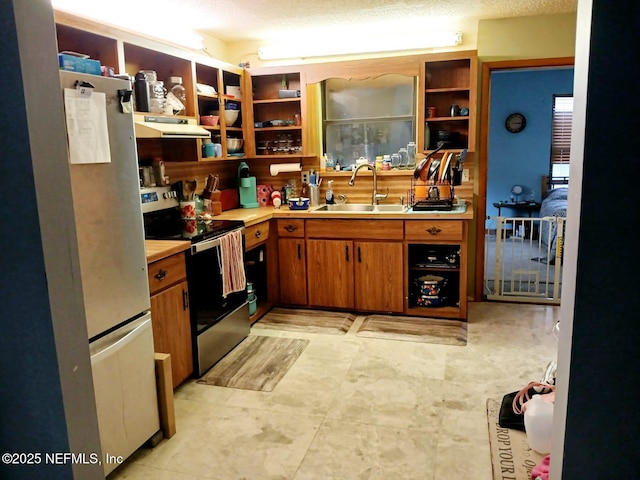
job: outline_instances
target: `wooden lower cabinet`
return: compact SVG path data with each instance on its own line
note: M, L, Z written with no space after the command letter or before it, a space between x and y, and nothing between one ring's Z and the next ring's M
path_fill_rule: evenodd
M449 220L434 220L432 221L418 221L406 222L405 227L406 248L405 255L406 260L407 298L406 312L410 315L442 318L467 319L467 243L468 227L466 222ZM420 288L421 280L425 276L441 278L439 298L433 303L429 297L424 297Z
M428 317L466 319L467 311L467 225L464 221L436 219L408 221L382 220L278 220L278 255L281 304L319 308L330 308L368 312L394 313ZM427 274L447 279L442 302L427 305L420 292L420 280Z
M189 305L188 300L188 287L184 265L184 254L182 253L153 263L149 265L149 270L151 293L150 297L154 343L154 350L159 353L170 353L173 389L190 377L193 370L193 363Z
M307 282L306 251L304 238L280 238L278 241L278 255L280 299L281 303L291 305L300 305L302 306L307 304Z
M318 307L349 308L354 308L354 278L353 255L353 242L348 240L332 240L310 239L306 241L308 258L307 264L309 300L309 305Z
M313 306L339 308L383 312L402 312L404 307L403 284L403 247L401 242L367 242L344 240L319 240L311 239L306 242L308 246L309 304Z
M355 242L355 308L359 310L385 312L402 312L404 308L403 281L403 244L398 242Z

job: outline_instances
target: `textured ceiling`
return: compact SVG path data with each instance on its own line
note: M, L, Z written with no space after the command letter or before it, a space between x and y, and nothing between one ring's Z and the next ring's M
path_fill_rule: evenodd
M189 24L195 30L226 41L292 39L297 35L320 36L325 32L333 35L341 31L347 36L374 31L381 35L400 35L408 29L437 28L444 23L448 26L468 20L576 12L577 0L359 0L179 0L182 10L191 12Z
M465 31L464 26L477 25L477 20L548 14L576 12L577 0L111 0L107 1L89 0L50 0L56 8L121 26L148 33L153 32L160 38L170 29L175 35L188 29L230 43L249 41L265 43L304 40L319 43L328 38L350 41L357 35L360 39L406 36L434 30Z

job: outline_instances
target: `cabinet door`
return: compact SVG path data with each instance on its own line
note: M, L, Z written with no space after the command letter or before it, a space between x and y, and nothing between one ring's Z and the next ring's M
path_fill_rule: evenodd
M354 242L355 254L355 308L361 310L388 312L402 312L404 308L403 293L403 245L398 242Z
M173 387L175 388L191 375L193 368L192 348L188 299L188 289L187 282L183 281L151 297L152 324L154 341L154 348L156 352L170 354L171 360Z
M290 305L307 305L307 285L306 254L304 239L298 238L283 238L278 240L278 253L280 297L280 303Z
M309 297L309 304L315 306L342 308L354 308L354 291L353 250L353 242L344 240L312 240L307 240L308 260L307 264Z

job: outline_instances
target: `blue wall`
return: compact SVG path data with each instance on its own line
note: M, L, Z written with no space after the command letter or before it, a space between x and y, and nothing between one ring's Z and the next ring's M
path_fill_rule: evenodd
M487 215L497 216L497 209L492 206L494 202L510 200L512 186L517 184L528 187L527 194L522 196L521 200L530 200L532 191L536 201L541 202L541 178L549 172L553 94L573 94L573 68L553 68L555 69L511 70L492 72L491 81L488 162L487 197ZM526 128L521 132L516 134L508 132L504 126L506 118L513 112L521 112L526 118ZM502 215L515 216L518 212L503 210Z

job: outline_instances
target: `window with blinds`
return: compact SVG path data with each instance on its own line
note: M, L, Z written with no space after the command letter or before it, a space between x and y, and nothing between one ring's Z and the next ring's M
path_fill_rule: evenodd
M573 95L554 95L553 103L552 126L550 176L552 186L559 184L567 184L569 179L569 168L570 154L571 134L573 114Z

